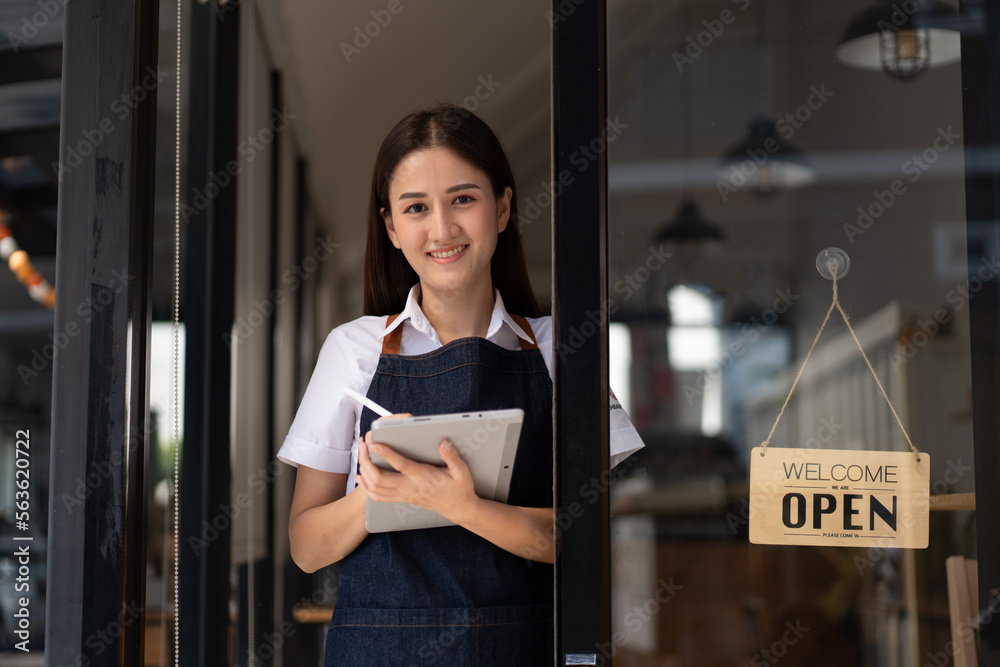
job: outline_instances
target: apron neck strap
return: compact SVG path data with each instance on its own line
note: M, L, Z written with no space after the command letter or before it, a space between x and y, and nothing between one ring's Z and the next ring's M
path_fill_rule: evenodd
M398 355L400 350L403 326L401 325L383 337L382 350L382 354ZM537 344L534 340L535 336L531 327L527 320L521 316L512 314L511 317L532 340L529 341L517 336L520 343L521 351L537 349ZM386 323L386 329L398 318L398 314L388 316Z
M382 354L398 355L400 350L403 326L401 325L383 338L382 350ZM398 318L399 314L389 315L386 324L386 329Z

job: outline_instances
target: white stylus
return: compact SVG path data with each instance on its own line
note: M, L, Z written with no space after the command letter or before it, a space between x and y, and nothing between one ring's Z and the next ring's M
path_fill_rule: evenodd
M383 417L392 416L393 413L364 396L350 388L346 386L342 389L347 395L353 398L379 415Z

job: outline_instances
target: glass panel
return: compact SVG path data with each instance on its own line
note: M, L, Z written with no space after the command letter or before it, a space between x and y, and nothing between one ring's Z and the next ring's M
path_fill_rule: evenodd
M609 294L615 301L610 348L612 377L628 377L631 415L648 446L612 489L613 633L616 665L846 664L891 666L921 664L951 650L945 559L953 554L975 559L974 499L973 458L968 303L976 294L968 270L995 271L995 248L980 244L970 268L966 250L980 232L965 216L961 70L957 62L957 34L944 19L911 29L923 3L884 4L889 19L880 38L871 0L832 3L749 0L609 0L607 12L609 117L626 129L609 150ZM753 545L748 542L748 453L765 439L831 303L832 283L816 271L816 255L828 246L845 249L851 270L838 281L840 297L871 362L916 446L931 454L930 545L918 550ZM771 442L776 447L907 451L907 442L841 320L831 318ZM957 509L937 510L944 497Z

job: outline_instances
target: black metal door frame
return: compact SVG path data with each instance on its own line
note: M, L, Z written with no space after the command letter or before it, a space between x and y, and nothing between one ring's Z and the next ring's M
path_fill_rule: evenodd
M976 284L983 285L969 301L971 341L976 505L976 521L980 624L979 664L985 667L1000 667L1000 503L1000 494L996 493L996 477L1000 467L1000 365L1000 278L995 271L985 277L982 272L985 248L975 240L984 234L992 240L992 248L1000 250L1000 166L995 157L1000 146L1000 10L995 3L974 0L962 2L962 13L984 20L985 31L969 31L962 36L962 101L966 165L977 165L984 155L993 155L992 169L980 169L966 177L966 216L969 233L968 261L970 293Z
M122 3L93 0L75 0L65 6L60 132L55 334L67 343L57 347L54 358L46 613L46 665L140 666L144 662L142 634L145 600L144 479L147 457L150 310L156 91L156 71L158 0Z
M200 206L191 193L206 190L214 174L229 173L228 163L237 158L237 135L240 13L245 9L236 2L224 6L213 0L191 4L190 67L185 93L189 101L185 201L191 214L186 221L183 315L186 339L183 449L180 534L180 665L200 666L229 665L231 521L218 522L221 509L231 504L231 353L224 342L231 333L234 319L237 187L219 188L219 194ZM215 529L211 539L205 539L206 525Z
M608 405L606 202L606 156L602 142L606 135L604 0L553 0L550 20L553 24L554 180L563 186L554 202L553 322L555 354L556 507L561 508L558 521L561 533L556 580L556 664L611 665L609 490L602 472L608 469L609 412ZM583 168L580 155L592 155Z

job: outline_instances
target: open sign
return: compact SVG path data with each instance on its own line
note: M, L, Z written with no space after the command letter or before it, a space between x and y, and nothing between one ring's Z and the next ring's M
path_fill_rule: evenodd
M871 546L903 548L925 548L928 542L930 456L923 452L918 458L912 453L870 451L769 448L763 457L761 447L751 451L749 530L751 543L759 544L850 546Z

